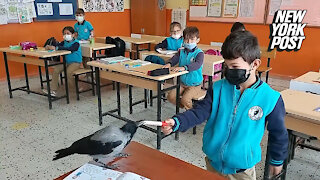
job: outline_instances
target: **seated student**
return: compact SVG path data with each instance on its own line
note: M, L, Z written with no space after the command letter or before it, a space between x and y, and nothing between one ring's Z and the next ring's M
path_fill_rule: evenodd
M235 22L232 27L231 29L231 33L237 31L245 31L246 30L244 24L243 24L240 22Z
M71 51L71 54L65 55L67 67L67 75L69 88L74 88L75 84L73 77L73 72L78 69L79 69L82 62L82 58L81 49L79 41L75 39L75 32L73 28L69 26L66 27L62 29L64 41L60 43L57 44L56 47L47 45L45 49L54 50L66 50ZM64 70L62 64L55 66L54 67L54 71L52 75L51 90L51 94L52 96L56 96L56 92L58 88L59 76L60 73ZM42 90L46 93L48 93L47 89Z
M162 67L165 68L169 68L175 66L176 64L180 65L172 70L176 72L186 70L190 73L185 74L180 77L182 84L180 88L180 94L182 95L180 107L188 109L192 108L192 99L199 96L198 95L201 91L201 84L203 80L202 73L203 62L204 58L204 54L201 49L197 48L197 44L200 40L199 35L199 31L197 27L188 27L183 31L184 45L183 43L184 49L180 49L169 61L170 62ZM171 90L168 94L167 100L175 105L176 102L176 90Z
M287 158L288 138L287 130L284 123L285 111L284 103L280 93L274 90L267 84L261 81L255 73L260 64L260 51L257 38L247 31L238 31L230 34L223 43L222 50L222 54L226 65L225 78L214 83L213 87L210 87L204 100L200 101L191 109L183 113L177 114L171 119L165 120L170 126L162 127L162 131L166 134L177 131L184 131L201 123L207 120L203 134L203 144L202 149L206 156L205 160L209 171L217 172L231 179L248 179L252 180L256 179L255 169L255 165L261 161L261 149L260 145L266 126L269 132L269 146L271 159L269 167L271 176L279 174L282 169L282 163Z
M94 35L94 31L93 27L90 22L86 21L85 18L85 13L83 9L82 8L78 8L75 13L76 19L78 21L74 26L75 31L77 34L77 39L80 40L90 40L91 37L92 39ZM87 66L87 63L90 59L86 57L84 57L83 60L83 65L85 68L89 68ZM88 76L88 78L90 77L92 76Z
M178 49L182 47L183 41L182 33L181 24L177 22L172 22L170 25L170 33L171 37L169 37L164 40L160 43L155 46L155 50L162 49L178 51Z

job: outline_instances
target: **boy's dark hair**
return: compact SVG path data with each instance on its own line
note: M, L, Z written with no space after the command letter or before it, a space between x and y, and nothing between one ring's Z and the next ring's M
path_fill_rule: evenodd
M240 31L245 31L246 30L244 24L243 24L240 22L235 22L232 27L231 30L231 32Z
M170 25L170 32L173 31L174 27L176 27L176 26L180 28L181 30L182 28L182 27L180 23L178 22L172 22Z
M200 34L198 28L196 27L188 27L184 29L183 34L183 38L186 39L190 39L195 38L193 37L199 38Z
M248 31L236 31L232 33L225 39L221 49L221 53L224 59L232 60L241 57L248 63L250 64L256 59L260 59L260 50L257 38L252 34Z
M83 9L82 8L78 8L75 13L76 15L81 14L83 14L84 16L85 13Z
M62 32L63 34L65 30L67 30L71 32L73 35L75 32L74 28L70 26L67 26L63 28Z

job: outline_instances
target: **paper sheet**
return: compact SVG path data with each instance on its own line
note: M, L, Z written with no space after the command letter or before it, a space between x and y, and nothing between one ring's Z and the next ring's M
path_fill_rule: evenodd
M271 0L270 5L269 15L273 16L277 10L279 10L281 6L282 0Z
M7 13L7 6L3 4L0 4L0 24L7 24L8 23L8 19L7 16L8 18Z
M19 23L31 23L32 21L32 13L31 15L28 8L26 8L26 4L24 2L22 5L21 3L18 7L17 12L18 10L18 15Z
M282 6L291 6L292 4L292 0L282 0L281 5Z
M182 30L185 29L186 25L186 9L173 9L172 12L172 22L179 22L181 24L182 28Z
M123 12L124 10L124 0L102 0L104 1L98 0L83 0L83 6L86 12Z
M8 3L7 12L8 10L8 20L18 20L17 4L15 3Z
M206 17L207 13L207 7L205 6L190 6L190 17Z
M225 3L224 5L224 9L223 16L226 17L237 17L238 13L237 15L238 11L238 0L225 0L224 3Z
M215 17L221 17L222 7L222 0L208 0L208 16Z
M239 15L241 17L253 17L254 15L254 10L255 0L240 0Z
M48 2L62 2L62 0L48 0Z
M73 7L72 3L59 3L59 11L60 15L73 15Z
M7 3L6 0L0 0L0 5L5 5Z
M49 15L53 15L53 12L52 3L37 3L37 6L38 16Z

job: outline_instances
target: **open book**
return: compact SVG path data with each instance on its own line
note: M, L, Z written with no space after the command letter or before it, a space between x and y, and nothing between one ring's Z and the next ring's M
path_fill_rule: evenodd
M119 63L130 60L131 59L123 56L115 56L117 57L102 58L97 61L107 64L112 64Z
M104 168L93 164L87 163L82 166L73 172L65 178L63 179L66 180L151 180L147 178L146 178L134 173L128 172L123 173L118 171L113 170Z
M177 52L178 51L168 50L164 50L160 48L156 50L158 53L167 55L176 54Z

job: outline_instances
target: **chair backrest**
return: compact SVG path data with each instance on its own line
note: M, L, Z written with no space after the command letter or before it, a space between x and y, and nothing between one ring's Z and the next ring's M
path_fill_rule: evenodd
M260 47L261 57L262 58L267 58L268 60L267 67L271 66L270 65L270 61L271 59L275 59L276 57L276 51L274 48L272 51L268 51L268 47Z

